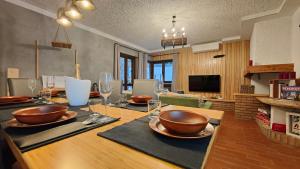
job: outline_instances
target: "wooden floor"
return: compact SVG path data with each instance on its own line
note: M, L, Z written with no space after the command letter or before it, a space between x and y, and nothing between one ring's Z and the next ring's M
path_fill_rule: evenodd
M289 147L287 146L272 142L262 135L255 121L238 120L234 118L234 114L226 112L219 131L218 135L212 148L208 160L206 169L300 169L300 148Z

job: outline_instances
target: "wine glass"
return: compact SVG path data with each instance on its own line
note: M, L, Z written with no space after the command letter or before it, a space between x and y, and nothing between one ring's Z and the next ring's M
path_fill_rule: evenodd
M55 77L53 76L48 76L47 79L46 87L48 91L49 89L50 92L50 96L49 103L53 103L50 101L52 97L52 91L55 87Z
M157 96L158 101L159 99L160 93L162 92L164 88L163 85L164 85L163 82L161 74L158 75L157 76L156 74L155 79L158 80L158 84L157 87L154 88L154 92Z
M107 100L107 98L111 95L112 91L112 85L111 87L112 78L112 74L110 73L104 72L100 74L99 83L99 90L100 94L104 99L105 112L106 112Z
M34 79L29 79L28 82L28 87L31 91L32 93L32 97L34 97L34 90L36 89L37 81Z

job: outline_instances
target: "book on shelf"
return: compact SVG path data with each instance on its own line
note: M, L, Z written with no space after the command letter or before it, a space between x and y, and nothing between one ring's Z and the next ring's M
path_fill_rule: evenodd
M283 86L282 89L282 99L294 100L299 101L300 99L300 86Z
M272 130L275 131L279 132L286 133L286 124L273 123L272 126Z

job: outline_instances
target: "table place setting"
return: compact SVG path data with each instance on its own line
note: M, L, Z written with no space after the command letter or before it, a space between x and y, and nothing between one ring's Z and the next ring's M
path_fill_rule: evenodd
M214 132L214 128L219 125L220 121L215 119L211 119L204 115L185 110L163 110L157 115L151 115L145 116L103 132L99 132L98 136L105 138L155 157L167 161L185 168L197 169L201 167L213 134Z

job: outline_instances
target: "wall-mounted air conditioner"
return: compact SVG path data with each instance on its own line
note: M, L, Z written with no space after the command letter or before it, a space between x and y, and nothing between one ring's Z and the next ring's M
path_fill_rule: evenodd
M214 43L209 43L196 45L192 45L192 49L193 53L203 52L214 51L218 51L220 47L220 42L212 42Z

